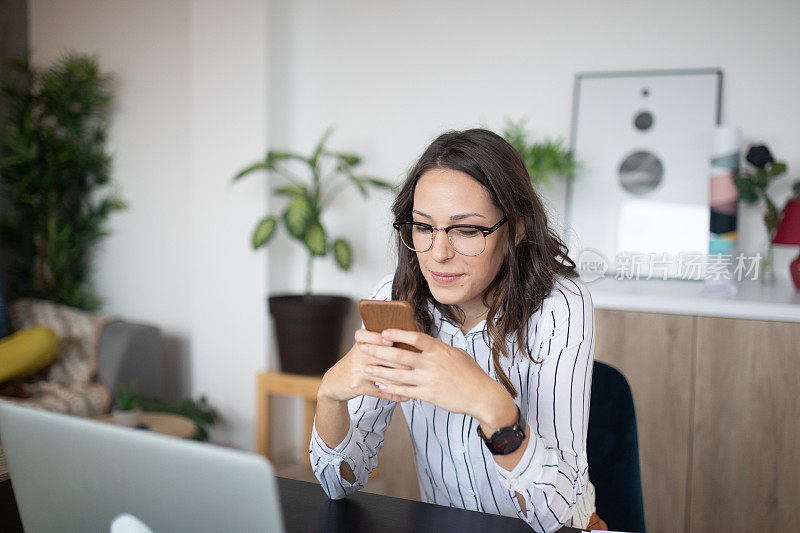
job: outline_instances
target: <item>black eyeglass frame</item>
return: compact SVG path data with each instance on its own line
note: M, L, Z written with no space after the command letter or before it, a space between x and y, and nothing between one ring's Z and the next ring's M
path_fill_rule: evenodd
M487 227L478 225L466 224L456 224L445 227L435 227L429 224L415 221L396 221L391 225L399 232L404 225L418 226L428 229L431 233L432 237L430 246L424 250L416 250L410 247L400 238L404 245L411 250L420 253L428 252L433 246L435 238L435 230L444 231L452 247L453 244L448 232L452 229L461 228L465 228L477 230L481 232L485 238L496 231L507 222L507 217L504 216L501 220L491 227ZM479 255L486 249L484 244L484 250L475 255L463 254L454 247L455 251L462 255L473 257Z

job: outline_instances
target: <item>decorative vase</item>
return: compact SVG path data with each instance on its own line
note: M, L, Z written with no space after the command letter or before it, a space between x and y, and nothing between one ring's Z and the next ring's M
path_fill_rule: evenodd
M269 297L269 309L275 321L281 372L309 375L322 375L339 360L343 325L351 303L350 298L340 296L314 295L307 297L299 295Z
M114 409L112 412L114 422L119 425L132 428L137 426L139 423L141 413L141 409L137 407L136 409L126 410Z

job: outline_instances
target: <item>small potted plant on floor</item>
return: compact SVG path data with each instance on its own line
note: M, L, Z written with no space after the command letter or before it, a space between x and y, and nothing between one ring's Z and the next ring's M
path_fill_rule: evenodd
M315 375L323 373L338 360L343 322L350 305L350 299L342 296L311 294L313 261L332 253L336 265L346 272L352 265L352 247L345 238L333 238L323 223L322 216L342 191L349 186L355 187L367 199L369 188L390 189L390 184L374 177L355 173L362 160L359 155L327 149L325 144L333 131L328 128L309 155L270 149L265 157L243 169L232 179L236 181L256 171L264 171L280 179L280 184L273 188L273 194L288 199L280 218L269 213L257 223L251 238L253 250L267 246L281 223L290 237L298 241L307 252L305 291L303 295L276 295L269 298L269 308L276 321L276 329L281 368L284 372ZM298 167L305 169L306 179L301 178L294 173Z
M116 401L116 406L112 413L115 423L128 427L136 427L139 423L141 412L135 397L135 383L131 382L128 386L120 385L118 389Z

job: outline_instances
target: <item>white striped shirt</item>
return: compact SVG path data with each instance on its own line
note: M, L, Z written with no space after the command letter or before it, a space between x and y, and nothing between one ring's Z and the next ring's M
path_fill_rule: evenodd
M579 279L558 276L553 288L528 323L530 351L541 364L532 361L517 350L515 341L509 341L511 359L500 359L503 369L519 392L515 400L532 433L523 455L511 472L497 464L476 431L477 422L472 416L450 412L430 403L414 400L400 403L411 434L421 496L424 502L522 518L536 531L551 532L564 525L585 527L595 509L594 489L588 478L586 442L594 345L594 324L593 305L588 289ZM328 448L313 426L310 453L314 472L329 498L339 499L365 486L371 472L377 464L377 455L397 403L368 396L359 396L348 401L351 423L347 435L334 449ZM434 336L448 344L463 349L496 379L489 345L484 335L485 319L465 335L431 305ZM370 299L391 300L392 275L381 280ZM354 485L340 476L341 461L347 462L355 475ZM521 510L515 492L523 495L526 514Z

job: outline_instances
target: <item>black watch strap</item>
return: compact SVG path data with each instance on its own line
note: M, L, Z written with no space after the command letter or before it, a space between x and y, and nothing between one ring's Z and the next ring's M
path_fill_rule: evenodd
M525 421L522 417L518 406L517 407L518 416L516 423L510 426L500 428L490 437L485 436L479 424L477 428L478 435L482 438L486 445L493 455L504 455L512 453L520 447L525 438L525 429L526 425Z

